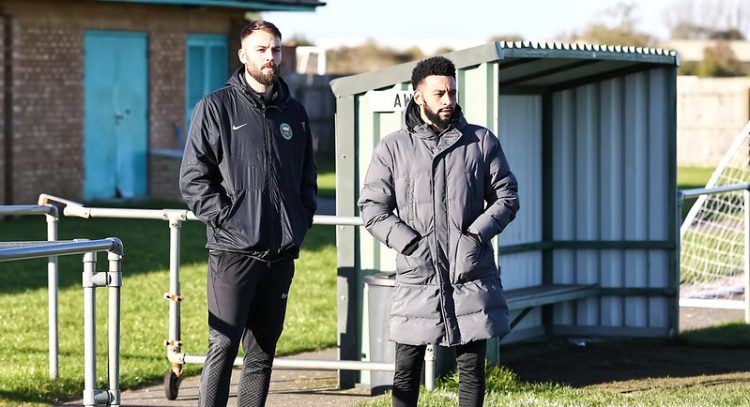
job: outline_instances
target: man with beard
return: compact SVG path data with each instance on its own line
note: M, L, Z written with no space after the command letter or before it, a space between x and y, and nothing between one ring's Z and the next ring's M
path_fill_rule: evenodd
M459 406L481 406L484 400L486 339L505 335L509 331L508 312L491 242L514 218L519 208L517 183L496 136L486 128L467 123L457 103L456 72L453 63L444 57L432 57L419 62L412 72L413 97L406 109L405 128L383 138L375 148L358 203L365 226L374 237L398 252L396 262L396 280L389 324L390 339L396 342L395 370L392 398L393 406L417 406L422 361L428 344L454 347L459 373Z
M279 76L281 57L281 34L276 26L266 21L254 21L243 28L238 56L243 66L232 74L224 87L205 96L195 106L180 172L180 188L187 205L207 227L208 271L207 282L209 347L200 382L199 400L200 406L223 406L227 405L232 367L241 341L245 353L237 398L238 406L263 406L267 396L276 344L282 331L288 295L294 272L294 263L307 230L311 227L316 205L316 169L308 118L304 107L291 97L287 85Z

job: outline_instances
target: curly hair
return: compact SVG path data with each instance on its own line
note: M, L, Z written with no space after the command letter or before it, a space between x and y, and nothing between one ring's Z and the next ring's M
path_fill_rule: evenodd
M418 62L412 72L411 81L413 89L416 89L426 77L433 75L456 77L456 71L453 62L446 58L441 56L436 56L434 57L427 58Z

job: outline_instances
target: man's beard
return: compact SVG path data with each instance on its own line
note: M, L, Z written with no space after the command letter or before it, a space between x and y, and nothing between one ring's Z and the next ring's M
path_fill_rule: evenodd
M278 77L279 70L279 66L272 63L264 64L260 69L254 68L256 67L249 63L246 69L249 75L254 79L260 83L266 86L270 86L275 82ZM268 67L274 67L273 72L269 73L265 73L261 70Z
M425 115L432 124L441 131L447 128L449 124L452 120L455 109L452 109L451 115L444 119L440 116L439 111L446 108L440 109L436 112L432 110L427 104L423 105Z

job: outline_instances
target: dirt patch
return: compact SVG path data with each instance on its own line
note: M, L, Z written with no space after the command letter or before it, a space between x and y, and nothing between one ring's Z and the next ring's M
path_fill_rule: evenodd
M682 346L670 341L644 341L615 343L610 341L581 342L563 340L559 341L503 347L502 363L518 374L521 380L531 382L552 382L578 387L604 387L618 391L637 391L640 387L649 388L660 382L659 387L679 386L712 382L723 383L727 381L750 385L750 349L732 349L702 348ZM683 308L681 312L680 324L682 331L717 325L724 322L741 321L744 315L743 311L711 310Z
M750 349L735 350L685 347L667 343L647 342L633 343L613 343L609 342L589 343L585 346L565 342L509 347L503 351L503 364L518 374L520 380L532 382L551 382L569 385L573 387L583 387L613 382L666 378L681 378L710 375L744 373L750 372ZM750 375L744 375L746 381Z

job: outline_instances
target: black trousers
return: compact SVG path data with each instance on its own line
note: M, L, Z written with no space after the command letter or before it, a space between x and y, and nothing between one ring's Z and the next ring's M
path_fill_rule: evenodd
M232 369L241 340L245 354L237 399L237 406L264 406L270 383L271 370L277 342L282 332L288 293L294 273L294 260L284 259L270 264L242 254L220 251L210 251L207 282L208 302L209 347L206 361L201 374L199 393L199 406L227 406Z
M456 358L459 374L459 406L464 407L479 407L483 405L485 388L485 371L486 339L455 347ZM422 364L427 345L418 346L396 343L395 370L393 384L392 403L393 407L417 407Z

